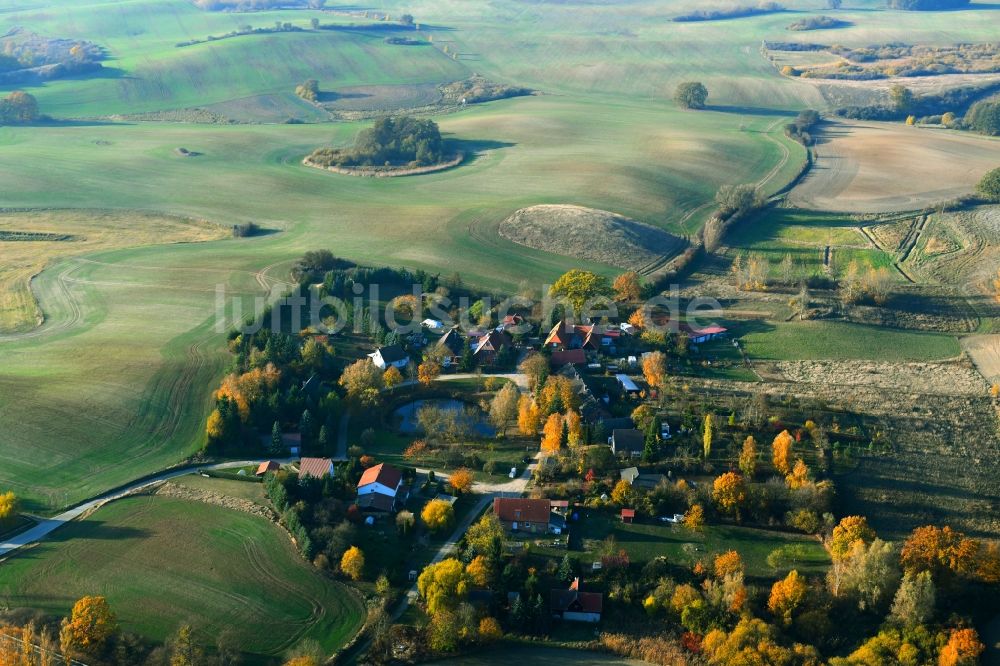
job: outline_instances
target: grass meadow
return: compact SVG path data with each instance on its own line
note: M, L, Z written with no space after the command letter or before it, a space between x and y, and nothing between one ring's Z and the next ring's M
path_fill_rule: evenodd
M363 623L363 603L342 584L320 576L303 560L285 534L264 519L212 505L163 497L137 496L111 503L84 520L74 522L54 534L49 540L9 559L0 569L0 598L7 607L32 607L57 616L66 615L79 596L105 595L124 629L161 642L186 622L194 627L197 640L212 647L222 630L235 631L234 638L252 664L276 657L306 640L315 640L330 653L345 643Z
M40 329L0 338L0 484L24 497L28 509L45 514L175 462L199 447L212 391L224 369L223 333L215 329L216 285L246 300L284 279L291 262L305 250L326 247L346 259L453 273L492 291L548 282L580 261L515 245L497 236L497 225L515 210L535 204L573 204L612 211L684 236L695 232L710 212L712 196L723 183L755 182L770 194L784 186L802 168L804 149L783 136L782 125L801 108L823 105L815 86L778 77L758 51L762 38L787 38L791 13L700 24L673 24L668 19L699 4L691 0L667 4L644 0L612 5L514 1L485 6L452 0L376 3L379 11L414 14L431 46L401 47L385 44L382 31L333 30L242 36L177 49L176 43L254 25L365 22L364 16L338 11L202 12L186 0L43 0L26 6L0 2L0 32L19 25L49 37L94 40L110 53L103 74L27 87L54 122L38 127L0 127L0 207L134 212L137 228L146 215L172 215L225 226L252 220L276 232L256 238L179 244L107 249L73 257L47 256L47 267L31 284L47 320ZM324 92L361 85L408 86L454 81L475 73L503 82L534 87L540 95L481 105L437 118L448 138L463 141L474 156L459 168L416 178L362 179L307 169L299 161L319 145L347 145L364 124L210 124L114 121L123 114L182 111L194 106L277 122L303 105L290 93L304 78L317 78ZM983 9L949 13L947 31L931 16L878 10L867 0L844 14L858 25L835 33L842 44L868 43L879 28L889 40L974 41L990 36ZM703 79L711 91L708 112L680 112L669 99L677 81ZM616 269L594 264L588 267L610 276ZM799 10L819 9L817 2L802 2ZM201 155L181 158L178 147Z

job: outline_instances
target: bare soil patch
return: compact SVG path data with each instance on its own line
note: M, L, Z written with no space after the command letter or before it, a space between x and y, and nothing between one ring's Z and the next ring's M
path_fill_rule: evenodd
M304 166L325 170L344 175L381 178L419 175L437 172L453 168L461 164L465 158L465 154L461 152L444 162L421 167L399 166L367 167L352 167L326 166L314 163L308 157L303 160Z
M798 362L776 362L771 364L772 371L777 372L786 381L798 383L824 383L832 386L878 388L890 390L907 390L912 386L922 394L965 396L984 396L987 386L977 372L971 368L955 363L891 363L860 361L802 361ZM1000 352L1000 344L995 351ZM1000 353L996 358L1000 363Z
M504 238L531 248L602 263L639 272L649 272L682 249L684 240L655 227L606 211L570 205L538 205L518 210L500 224L499 232Z
M961 342L963 348L984 378L991 383L1000 382L1000 335L993 334L991 335L976 335L963 338Z
M789 193L789 202L802 208L852 212L882 212L916 210L972 192L982 174L1000 163L1000 140L952 131L916 128L898 124L867 122L834 122L819 131L815 164L803 180Z

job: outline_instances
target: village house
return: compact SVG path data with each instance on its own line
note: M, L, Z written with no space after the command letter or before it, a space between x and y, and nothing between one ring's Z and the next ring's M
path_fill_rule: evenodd
M329 458L315 458L305 457L300 460L298 478L301 480L308 478L315 478L320 479L326 476L332 476L335 470L333 461Z
M582 349L573 349L571 350L560 350L552 351L550 358L550 365L553 369L557 369L567 365L580 365L585 364L587 360L585 351Z
M379 369L385 370L391 366L401 370L407 366L410 359L400 345L389 345L391 346L381 347L374 352L368 355Z
M679 328L681 333L685 334L693 344L701 344L717 338L724 335L729 330L724 327L716 325L698 328L685 324L681 324Z
M579 578L575 578L568 590L552 590L550 594L550 607L553 618L569 621L593 623L600 623L603 606L603 595L599 593L582 592Z
M618 456L633 457L637 457L642 454L644 447L644 435L637 429L632 428L630 429L617 429L613 430L608 442L613 453Z
M630 467L620 471L620 478L626 481L633 487L648 490L653 490L661 483L668 479L665 475L657 473L641 473L637 467Z
M454 365L459 365L466 350L470 344L468 338L456 327L454 327L440 337L436 345L444 351L442 364L445 368Z
M403 484L402 472L398 469L385 463L381 463L365 470L358 483L357 492L358 496L357 505L362 509L389 512L395 510L397 501L405 499Z
M549 530L551 507L549 499L495 498L493 508L495 514L503 526L510 531L538 534L546 534Z
M488 366L495 365L504 348L509 351L513 349L513 340L510 335L505 332L491 331L480 338L473 352L473 357L478 365Z

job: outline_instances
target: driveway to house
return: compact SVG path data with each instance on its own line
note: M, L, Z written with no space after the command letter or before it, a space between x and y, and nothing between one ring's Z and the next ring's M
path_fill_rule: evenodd
M68 510L49 519L43 520L33 527L12 537L7 541L0 543L0 559L19 549L41 540L68 522L78 518L110 502L171 479L205 470L214 471L258 465L265 460L245 460L243 461L231 461L209 465L190 466L167 471L97 497ZM277 462L290 463L295 459L284 459Z

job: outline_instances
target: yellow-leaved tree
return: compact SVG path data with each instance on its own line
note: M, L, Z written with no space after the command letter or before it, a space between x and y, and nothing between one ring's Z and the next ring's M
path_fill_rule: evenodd
M470 578L461 562L453 558L448 558L438 563L429 565L420 574L417 581L418 592L426 604L429 615L434 615L438 612L454 608L467 595L470 583Z
M19 500L14 492L10 491L4 493L0 493L0 524L11 521L17 514L19 510Z
M606 298L611 293L607 279L592 272L579 269L572 269L559 277L550 288L550 296L563 299L570 304L577 314L582 314L587 301L595 301Z
M792 625L793 615L804 599L807 591L806 581L798 574L797 570L791 570L784 580L777 581L773 584L768 601L768 608L775 617L785 626Z
M790 458L794 441L793 436L786 430L784 430L774 438L772 445L772 460L775 468L781 475L788 475L791 470L791 465Z
M365 557L362 550L356 546L352 546L345 551L341 559L340 567L342 572L351 579L356 581L361 579L363 575L365 564Z
M63 652L71 654L80 651L90 654L98 654L118 631L117 619L104 596L84 596L74 604L70 617L63 620L60 632L60 640Z
M435 499L427 503L421 511L421 518L424 523L431 532L439 532L451 526L454 521L454 508L448 501Z
M555 453L559 451L562 443L563 427L563 418L561 414L557 413L551 413L547 419L543 428L543 437L541 443L541 451L547 453Z

